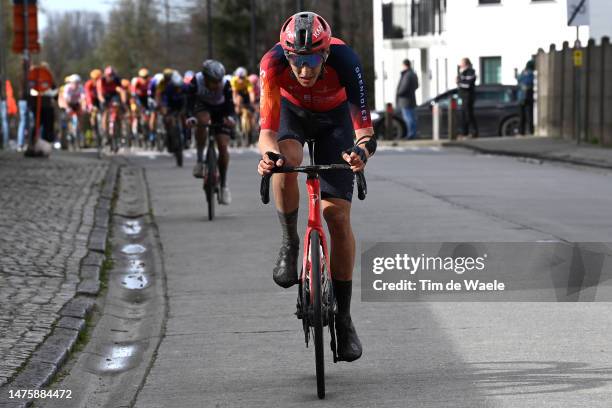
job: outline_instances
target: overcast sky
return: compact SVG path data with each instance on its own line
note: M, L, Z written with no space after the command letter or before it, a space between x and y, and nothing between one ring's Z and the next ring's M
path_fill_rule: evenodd
M110 0L39 0L39 7L46 12L78 10L83 10L98 11L104 15L106 15L116 1ZM39 29L43 31L46 26L46 16L42 11L39 15Z

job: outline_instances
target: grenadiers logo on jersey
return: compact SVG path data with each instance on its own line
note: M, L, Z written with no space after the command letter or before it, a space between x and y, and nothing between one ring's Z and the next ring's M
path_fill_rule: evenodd
M355 72L358 80L359 90L360 113L362 116L361 118L364 123L368 120L368 111L366 105L366 101L365 86L362 74L359 66L355 66Z

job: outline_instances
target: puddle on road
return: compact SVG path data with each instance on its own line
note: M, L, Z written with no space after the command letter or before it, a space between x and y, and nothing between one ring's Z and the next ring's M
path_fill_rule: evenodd
M121 283L126 288L132 290L139 289L143 289L147 287L149 283L148 278L143 274L132 274L124 277Z
M122 228L125 234L128 235L135 235L139 234L142 230L142 226L141 226L139 221L134 220L130 220L125 222Z
M143 253L147 250L146 249L143 245L137 244L129 244L122 247L121 252L128 255L134 255Z
M103 360L101 362L100 370L106 372L114 372L126 370L132 366L132 361L134 358L137 351L137 345L113 345L106 356L103 356Z

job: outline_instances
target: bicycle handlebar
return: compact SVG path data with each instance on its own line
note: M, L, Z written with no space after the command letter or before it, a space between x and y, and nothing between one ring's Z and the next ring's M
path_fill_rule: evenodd
M287 173L300 172L309 174L318 173L322 171L339 170L349 170L352 168L347 164L329 164L327 165L313 165L289 167L275 167L270 174L262 176L260 187L260 191L261 199L264 204L268 204L270 200L269 193L269 186L271 177L273 173ZM358 193L358 197L360 200L364 200L367 194L367 185L364 173L362 171L354 173L357 180Z

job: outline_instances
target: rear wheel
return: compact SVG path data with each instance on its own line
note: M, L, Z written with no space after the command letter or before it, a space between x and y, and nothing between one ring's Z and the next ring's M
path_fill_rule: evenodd
M317 389L317 394L319 399L323 399L325 395L324 360L323 335L323 311L321 283L321 261L320 240L317 232L313 232L310 237L310 252L312 285L313 305L313 315L314 337L316 367Z
M171 126L171 131L170 140L171 148L175 156L177 166L182 168L183 164L183 147L181 130L177 122L179 120L175 118Z

